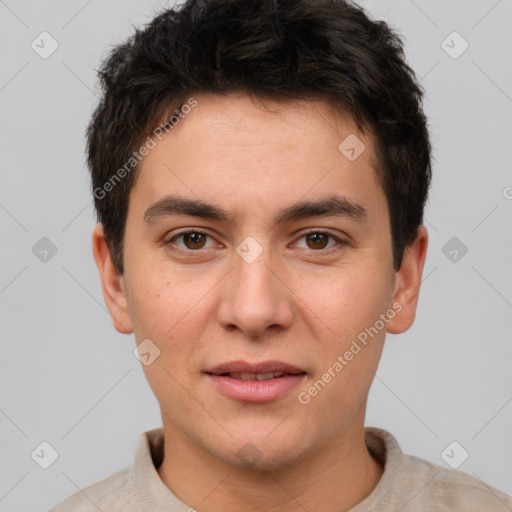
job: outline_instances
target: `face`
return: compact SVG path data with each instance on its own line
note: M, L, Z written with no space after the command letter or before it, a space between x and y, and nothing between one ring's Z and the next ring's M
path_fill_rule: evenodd
M151 364L142 367L161 408L164 428L215 459L236 465L253 464L265 469L283 467L335 444L342 433L361 431L367 396L380 356L386 331L403 331L412 321L411 306L400 300L409 281L394 272L387 200L377 179L372 139L358 132L352 119L322 102L254 100L240 93L227 96L197 95L194 109L145 156L130 196L124 243L124 275L119 277L119 296L107 299L119 330L135 333L137 344L148 339ZM412 267L423 267L421 254Z

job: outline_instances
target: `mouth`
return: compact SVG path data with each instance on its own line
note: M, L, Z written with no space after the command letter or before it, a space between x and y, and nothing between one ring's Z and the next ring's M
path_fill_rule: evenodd
M305 372L290 373L280 372L254 373L230 372L219 374L212 373L206 372L210 375L214 375L223 377L227 377L238 380L245 381L254 381L252 380L264 381L276 378L280 378L285 377L292 375L298 375L305 374Z
M278 361L269 361L261 363L250 363L243 361L236 361L217 366L204 372L221 394L235 400L250 402L257 402L272 401L281 398L306 379L307 372L297 367Z

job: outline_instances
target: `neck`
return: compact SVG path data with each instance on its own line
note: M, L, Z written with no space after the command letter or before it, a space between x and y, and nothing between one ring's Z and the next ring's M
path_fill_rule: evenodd
M312 456L291 466L270 471L235 467L222 461L201 449L181 432L164 422L165 453L163 462L158 469L158 474L163 481L179 499L202 512L211 512L221 510L225 512L246 511L290 512L300 510L313 510L320 512L336 510L341 512L349 510L369 495L377 484L384 469L372 458L364 442L364 431L362 422L357 427L340 434L334 443L324 446Z

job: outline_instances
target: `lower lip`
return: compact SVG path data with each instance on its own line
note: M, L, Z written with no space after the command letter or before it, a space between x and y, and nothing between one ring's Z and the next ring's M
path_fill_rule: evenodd
M244 381L225 376L206 374L213 382L217 387L221 393L230 398L237 400L249 402L263 402L275 400L281 397L304 381L307 374L289 375L261 381L255 380Z

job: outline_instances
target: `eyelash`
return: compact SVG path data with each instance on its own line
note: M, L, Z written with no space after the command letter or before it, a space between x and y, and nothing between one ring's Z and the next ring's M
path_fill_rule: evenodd
M319 230L311 229L301 235L297 240L301 239L308 235L315 234L320 234L328 236L330 239L334 239L338 245L346 246L350 246L350 243L336 236L331 233ZM193 229L187 229L189 230L182 231L174 235L163 243L168 246L172 245L175 240L187 234L197 234L204 235L212 239L214 238L204 231ZM313 253L328 254L339 250L339 247L335 246L326 249L306 249ZM196 250L177 247L178 252L179 251L190 253L200 253L208 249L198 249Z

